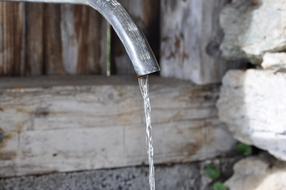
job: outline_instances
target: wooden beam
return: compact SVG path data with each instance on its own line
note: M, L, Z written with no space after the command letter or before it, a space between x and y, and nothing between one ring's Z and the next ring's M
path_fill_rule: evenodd
M44 38L44 63L45 67L44 72L43 74L47 74L49 75L54 74L63 75L65 72L63 56L63 45L61 42L62 38L61 37L61 30L60 26L61 20L61 5L57 4L46 4L44 10L44 30L43 34Z
M28 3L27 5L26 3L26 23L29 23L28 27L26 27L26 53L25 74L34 76L36 75L40 75L44 73L44 46L43 48L44 40L43 36L44 34L44 17L43 13L44 9L44 5L36 3L36 4L32 3Z
M161 0L161 58L162 76L190 80L198 84L206 84L220 82L223 75L228 67L221 57L219 48L223 35L222 31L219 24L219 17L221 9L224 8L225 0L217 0L213 1L205 0L180 0L176 1L170 0Z
M100 14L96 11L86 6L62 5L61 8L61 19L60 23L61 33L62 55L63 59L63 63L66 73L71 74L99 74L104 71L106 66L107 60L106 45L107 47L107 25L105 21Z
M71 171L139 165L147 162L147 155L145 145L145 133L143 104L135 77L123 78L115 77L109 78L95 77L59 78L48 78L1 79L0 84L0 121L1 125L0 134L1 139L0 148L0 176L9 176L55 172ZM154 129L153 133L155 146L155 163L174 163L208 159L223 154L232 148L234 141L230 135L222 128L222 124L217 120L217 111L215 105L218 95L218 86L195 86L183 81L152 78L151 83L152 120Z
M25 43L25 7L24 3L12 3L0 2L0 28L1 26L0 35L0 75L4 76L15 75L25 75L25 70L24 68L25 64L25 52L26 48Z
M106 47L107 43L106 33L107 29L107 25L104 19L97 12L86 6L44 4L22 3L9 3L0 3L0 36L0 75L4 76L9 75L17 76L28 75L41 75L45 74L52 75L77 74L100 74L104 72L107 59Z

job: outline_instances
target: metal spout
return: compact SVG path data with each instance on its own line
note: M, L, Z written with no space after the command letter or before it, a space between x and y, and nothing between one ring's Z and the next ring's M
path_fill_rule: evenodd
M138 76L142 76L150 74L161 70L152 51L144 35L140 31L131 18L127 12L120 3L115 0L0 0L0 2L16 2L28 2L51 3L61 3L78 4L82 4L87 5L98 11L112 26L122 42L132 62L134 69Z

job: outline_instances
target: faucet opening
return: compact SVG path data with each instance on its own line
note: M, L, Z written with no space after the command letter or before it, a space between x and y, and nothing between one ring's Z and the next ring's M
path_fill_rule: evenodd
M16 2L14 1L21 2L58 3L82 4L87 5L98 11L111 25L114 29L126 49L127 53L131 60L135 71L138 76L142 76L161 71L159 66L152 50L144 35L135 24L127 12L120 3L116 0L0 0L0 2Z

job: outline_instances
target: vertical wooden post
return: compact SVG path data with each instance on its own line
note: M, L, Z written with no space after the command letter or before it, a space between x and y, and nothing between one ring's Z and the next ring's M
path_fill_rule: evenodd
M25 37L24 39L25 33L25 5L22 3L1 3L0 6L0 75L24 75L25 55Z
M221 53L219 49L223 34L219 24L219 15L221 10L225 3L225 0L215 0L211 1L207 0L179 0L175 1L171 0L162 0L161 7L161 56L162 76L171 77L190 80L198 84L203 84L220 82L223 75L228 66L225 63L221 57Z
M61 33L62 53L64 67L66 72L70 74L99 74L103 70L102 66L106 64L107 60L106 55L106 49L107 37L106 39L107 31L107 27L106 23L97 12L86 6L82 6L62 5L61 8L61 24L60 22Z
M62 50L61 35L60 23L61 21L61 9L60 5L56 5L48 4L49 5L45 5L44 14L44 45L43 43L44 49L44 57L45 73L43 74L64 74L65 72L63 64Z
M43 45L44 41L43 37L44 29L44 14L43 16L44 5L42 4L33 4L30 3L26 4L26 23L30 23L29 24L26 28L26 59L25 70L27 75L40 75L45 72L44 63L44 50Z

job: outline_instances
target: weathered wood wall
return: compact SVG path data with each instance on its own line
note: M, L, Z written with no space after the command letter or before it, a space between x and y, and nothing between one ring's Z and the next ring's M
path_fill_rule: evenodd
M0 35L0 71L1 75L9 74L13 75L17 75L24 73L25 67L24 69L25 59L25 50L24 46L25 42L24 35L25 37L25 8L23 3L19 4L13 3L14 4L0 3L0 22L1 26Z
M72 78L65 78L62 82L60 77L52 78L32 78L0 80L0 176L10 176L28 174L35 174L58 171L70 171L143 164L146 160L143 112L142 102L137 85L121 78L86 78L82 80L78 75L76 80ZM31 75L101 74L106 73L106 64L109 58L107 49L111 44L112 67L113 74L133 74L133 69L119 40L113 32L110 45L107 36L108 25L99 14L85 6L7 3L0 5L0 75L26 76ZM217 117L216 102L218 94L218 86L214 85L200 87L188 82L160 79L152 83L152 91L154 136L167 138L155 138L156 163L181 162L206 159L217 156L231 149L234 141L227 132L222 129ZM191 65L191 68L198 68L188 74L199 77L208 75L211 69L217 69L208 79L212 79L222 69L214 67L218 62L207 56L212 55L216 58L217 52L212 51L216 44L217 26L213 25L205 32L203 25L214 24L217 20L212 20L210 15L214 14L214 6L220 6L219 2L206 5L197 0L192 0L199 5L197 13L204 14L199 10L210 10L204 24L199 22L204 21L193 12L183 11L185 15L171 18L169 14L164 13L162 30L174 27L182 41L175 36L174 46L170 45L175 50L174 57L179 51L179 59L173 59L179 70L174 69L177 78L194 79L185 77L190 70L181 65ZM160 37L160 0L121 0L136 22L147 36L156 54L159 55ZM199 48L195 48L191 54L197 62L192 62L185 52L184 45L189 37L192 43L205 37L209 40L199 42ZM166 19L181 19L181 23L188 24L189 17L193 17L194 23L188 26L199 26L195 36L187 26L181 28L169 23ZM165 0L166 5L178 3ZM185 0L181 5L188 4L190 0ZM205 45L211 48L205 53ZM189 58L181 60L180 56ZM177 7L169 6L172 10Z
M147 163L145 140L144 113L142 100L137 82L134 77L99 77L88 76L78 77L50 77L15 79L1 80L0 85L0 176L8 176L54 172L117 167L136 165ZM231 149L235 141L223 128L217 117L216 102L218 95L218 85L200 87L183 81L158 78L151 78L151 91L153 131L155 150L155 163L177 163L208 159L223 154Z
M98 74L104 72L106 60L106 23L96 11L84 6L61 5L10 3L0 3L0 23L1 27L0 34L1 38L0 43L0 71L1 75L21 75L66 74Z
M111 34L111 40L107 41L108 26L102 17L90 8L82 6L64 5L53 5L13 3L0 3L1 40L0 45L1 55L0 75L24 75L61 74L106 74L107 62L111 61L111 74L135 74L132 66L124 48L113 30ZM160 59L163 77L173 77L192 81L199 84L204 84L220 82L226 70L234 66L229 64L221 57L220 44L223 38L223 32L219 23L219 16L222 9L228 1L224 0L209 1L205 0L118 0L124 5L135 21L143 31L156 55ZM106 51L111 48L111 52Z
M130 74L134 72L129 59L120 41L113 31L111 45L107 41L107 23L98 13L90 8L83 6L65 5L10 3L0 3L0 23L1 27L0 34L1 37L0 42L1 51L0 58L0 75L24 75L41 75L45 74L49 75L76 74L106 74L106 65L108 58L107 46L112 45L112 62L113 74ZM152 47L158 55L159 45L159 0L154 1L152 0L121 0L122 4L127 8L131 15L150 40Z
M227 0L175 0L162 0L161 3L161 59L162 75L166 77L172 77L190 80L196 83L201 84L220 82L223 75L228 66L221 57L221 53L219 49L220 44L223 38L223 32L220 27L219 22L219 15Z

